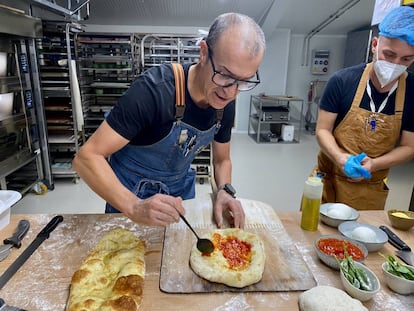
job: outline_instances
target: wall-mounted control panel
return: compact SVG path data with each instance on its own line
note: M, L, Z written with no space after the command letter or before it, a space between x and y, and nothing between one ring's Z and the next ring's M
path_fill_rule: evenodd
M329 54L330 54L329 50L312 50L312 55L311 72L312 74L319 75L327 74L328 73L329 65Z

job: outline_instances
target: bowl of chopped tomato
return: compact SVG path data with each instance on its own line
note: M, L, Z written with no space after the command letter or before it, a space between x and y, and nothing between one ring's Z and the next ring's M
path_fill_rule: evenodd
M368 255L368 251L364 244L354 240L341 235L322 235L316 240L314 244L315 250L320 260L325 264L330 267L334 269L339 270L338 262L342 261L345 255L344 252L344 243L349 255L354 259L352 260L359 262L363 262Z

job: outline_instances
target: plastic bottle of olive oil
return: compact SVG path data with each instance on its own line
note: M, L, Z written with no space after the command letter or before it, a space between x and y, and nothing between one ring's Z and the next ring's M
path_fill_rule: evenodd
M301 220L301 227L305 230L312 231L316 231L318 227L320 207L323 187L323 184L321 179L317 177L308 177L305 183L304 189L301 206L302 215Z

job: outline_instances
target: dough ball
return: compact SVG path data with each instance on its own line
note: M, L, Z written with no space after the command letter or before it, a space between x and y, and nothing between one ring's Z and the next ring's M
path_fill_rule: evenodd
M344 204L340 203L334 203L336 204L332 204L327 210L327 216L331 217L331 218L344 220L350 218L352 214L352 211L350 207Z
M351 234L351 237L356 240L369 243L375 243L377 239L376 237L376 233L371 229L366 227L362 227L362 226L354 229Z
M299 297L299 307L301 311L368 311L368 309L362 305L360 301L351 297L345 292L339 289L329 286L317 286L313 288L302 293Z

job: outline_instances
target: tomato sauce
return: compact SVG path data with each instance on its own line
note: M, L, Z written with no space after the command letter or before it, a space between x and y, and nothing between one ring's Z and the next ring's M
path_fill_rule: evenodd
M318 242L318 247L321 251L330 256L335 256L339 259L344 259L344 242L345 242L348 254L350 256L355 260L360 260L364 258L364 253L360 248L348 241L334 238L328 238L322 239Z
M220 250L224 257L227 261L230 269L235 270L242 270L248 267L251 261L251 244L245 241L240 241L237 237L231 236L227 237L223 237L219 234L214 234L213 239L213 243L218 250Z

